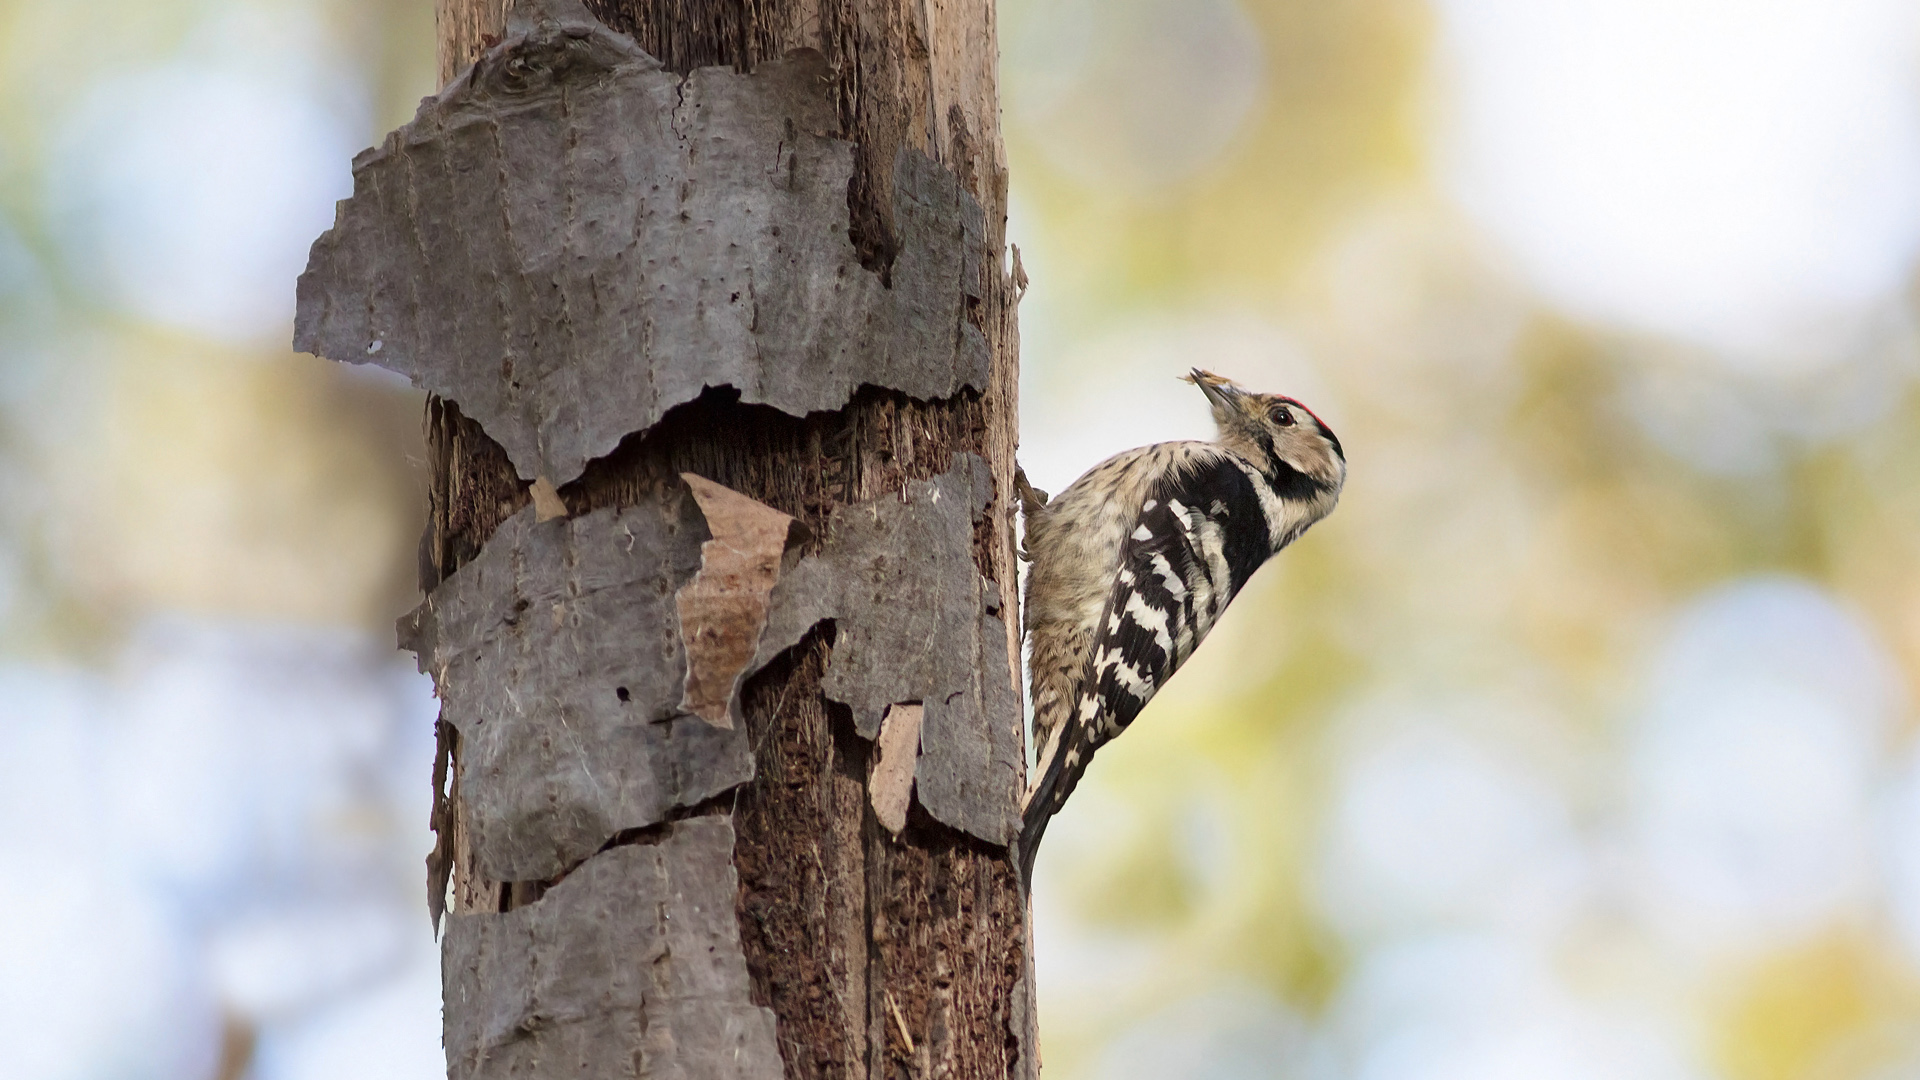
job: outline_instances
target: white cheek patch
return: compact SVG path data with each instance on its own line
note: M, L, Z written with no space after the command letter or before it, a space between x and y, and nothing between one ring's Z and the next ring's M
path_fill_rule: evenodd
M1146 525L1142 524L1134 530L1131 535L1134 540L1144 542L1152 539L1153 535Z

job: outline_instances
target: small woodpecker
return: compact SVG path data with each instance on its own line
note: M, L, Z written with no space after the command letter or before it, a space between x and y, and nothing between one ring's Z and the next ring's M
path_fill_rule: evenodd
M1026 797L1019 849L1023 879L1030 883L1034 855L1050 818L1063 806L1097 749L1124 730L1202 641L1237 593L1265 562L1335 508L1347 467L1340 441L1318 417L1294 398L1250 393L1218 375L1195 368L1182 379L1197 386L1210 403L1219 436L1213 441L1175 441L1128 450L1099 463L1051 501L1018 478L1025 522L1022 556L1032 562L1025 593L1025 621L1034 709L1035 780Z

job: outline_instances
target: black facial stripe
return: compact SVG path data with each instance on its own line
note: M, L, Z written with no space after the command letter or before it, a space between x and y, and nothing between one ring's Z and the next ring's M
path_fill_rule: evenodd
M1276 461L1273 471L1267 473L1266 478L1276 494L1284 500L1292 502L1303 502L1312 500L1330 489L1331 485L1308 475L1282 462Z
M1262 474L1277 495L1283 499L1305 501L1324 493L1329 488L1328 484L1308 476L1279 458L1273 439L1265 429L1257 429L1255 440L1262 453ZM1333 441L1334 451L1339 452L1338 441Z
M1255 441L1262 454L1262 472L1266 475L1270 482L1274 481L1273 470L1285 467L1280 461L1274 440L1269 432L1263 425L1255 428Z
M1315 422L1321 434L1326 438L1335 454L1344 462L1345 460L1342 446L1337 436L1325 424L1315 417Z

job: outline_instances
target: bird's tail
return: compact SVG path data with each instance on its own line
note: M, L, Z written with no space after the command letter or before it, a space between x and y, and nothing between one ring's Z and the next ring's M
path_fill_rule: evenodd
M1025 805L1018 851L1023 882L1030 892L1035 854L1052 816L1059 810L1076 786L1088 763L1093 749L1086 737L1086 726L1076 717L1069 717L1062 724L1058 734L1052 741L1052 752L1040 766L1041 775L1029 794Z

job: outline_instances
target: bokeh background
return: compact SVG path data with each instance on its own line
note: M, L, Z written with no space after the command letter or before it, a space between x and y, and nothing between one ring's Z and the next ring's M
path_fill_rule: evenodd
M1025 268L1022 460L1053 491L1105 454L1156 439L1207 435L1203 402L1173 377L1196 363L1308 402L1341 433L1353 470L1342 508L1259 576L1196 658L1095 768L1052 829L1034 893L1046 1064L1062 1080L1893 1080L1920 1076L1920 340L1920 3L1890 0L1002 0L1000 34L1015 239ZM421 897L433 701L392 641L391 618L409 606L421 496L418 394L388 378L288 352L293 279L349 184L348 163L433 88L429 0L0 0L0 1075L23 1080L423 1080L439 1076L437 964Z

